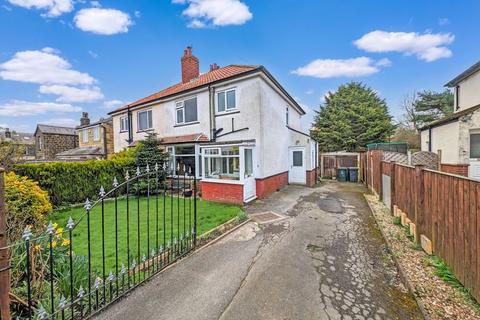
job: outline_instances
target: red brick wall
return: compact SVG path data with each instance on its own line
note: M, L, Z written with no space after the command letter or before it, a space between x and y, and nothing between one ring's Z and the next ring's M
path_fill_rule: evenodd
M205 200L217 202L226 203L239 204L239 205L243 204L243 184L232 184L201 181L202 198Z
M467 164L441 164L440 171L463 176L468 177L468 169L469 165Z
M195 78L199 76L199 59L192 55L192 47L187 47L184 52L184 54L181 59L182 71L182 83L186 83Z
M257 198L261 199L266 197L270 195L276 191L284 187L288 184L288 171L282 173L265 178L260 179L256 179L256 188Z
M308 187L312 187L316 184L317 178L317 171L318 170L314 169L310 171L306 171L306 184Z

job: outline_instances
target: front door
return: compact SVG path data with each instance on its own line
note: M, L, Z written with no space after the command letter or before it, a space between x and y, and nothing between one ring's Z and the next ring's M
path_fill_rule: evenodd
M480 179L480 133L475 132L470 134L470 140L469 171L469 177L472 178L476 179Z
M244 201L247 202L256 198L256 183L254 175L254 148L244 148L243 155L243 168L244 197Z
M300 184L306 184L306 176L305 153L305 148L291 148L290 151L290 160L289 179L289 183Z

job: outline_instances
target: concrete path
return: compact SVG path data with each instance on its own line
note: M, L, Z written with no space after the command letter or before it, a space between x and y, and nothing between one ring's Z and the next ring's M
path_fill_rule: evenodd
M149 282L96 317L100 319L422 319L421 314L413 299L401 283L391 257L387 254L384 243L362 194L365 190L359 185L330 182L314 189L291 186L264 201L257 201L245 208L249 214L270 211L286 216L284 220L267 224L249 223L217 243L181 261L178 265L155 277Z

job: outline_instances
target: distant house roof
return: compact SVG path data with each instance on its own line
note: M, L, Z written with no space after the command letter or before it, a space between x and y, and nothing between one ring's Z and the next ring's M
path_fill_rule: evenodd
M259 71L263 71L271 81L275 83L278 88L288 97L292 100L296 107L301 113L305 114L305 111L300 106L263 66L253 65L228 65L228 66L216 69L200 75L200 76L188 82L184 83L181 82L141 99L110 112L109 114L113 114L127 110L130 108L152 102L171 96L203 87L221 81L231 79L251 73Z
M67 127L56 126L48 125L38 124L34 135L36 135L38 131L49 134L68 135L76 135L75 130L75 128Z
M81 125L76 127L76 129L81 129L90 127L98 125L109 122L113 121L111 117L109 117L105 119L101 119L95 122L91 123L87 125Z
M477 110L480 109L480 104L475 106L474 106L458 112L452 114L442 119L433 122L419 129L422 131L432 128L440 126L453 122L458 121L458 119L462 117L472 113Z
M78 147L78 148L67 150L56 154L56 157L68 157L87 156L102 156L105 154L104 153L100 147Z
M447 87L453 87L457 85L457 84L473 74L480 70L480 61L470 67L460 74L446 84L444 85Z
M34 138L32 133L18 132L12 131L14 132L10 132L11 134L11 140L22 144L34 144L35 142ZM0 140L2 140L6 139L6 132L1 130L0 135Z

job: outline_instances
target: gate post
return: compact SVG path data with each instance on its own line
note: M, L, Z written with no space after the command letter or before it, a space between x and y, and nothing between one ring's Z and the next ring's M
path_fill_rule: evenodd
M194 248L196 248L197 244L197 184L196 175L194 175L194 191L193 195L194 199L194 212L193 231L193 236Z
M10 309L9 293L10 289L10 271L9 250L5 248L7 245L6 222L6 207L5 192L4 169L0 167L0 319L5 320L11 320Z
M424 165L415 165L415 189L416 187L415 194L415 231L414 238L417 243L420 243L420 236L424 231L424 190L423 175L423 171Z
M395 173L396 165L395 161L392 161L391 163L390 182L390 209L392 216L394 213L394 206L396 201L395 196Z

